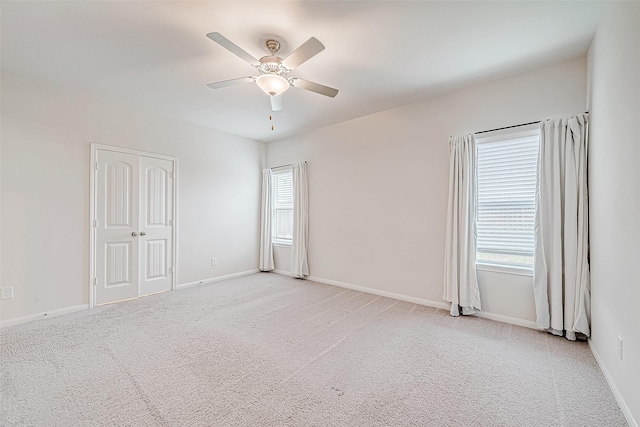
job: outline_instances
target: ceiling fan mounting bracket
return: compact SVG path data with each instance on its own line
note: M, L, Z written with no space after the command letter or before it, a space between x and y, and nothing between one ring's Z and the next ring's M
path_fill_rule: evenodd
M278 52L280 48L280 43L276 40L270 39L266 41L266 46L269 51L273 57Z

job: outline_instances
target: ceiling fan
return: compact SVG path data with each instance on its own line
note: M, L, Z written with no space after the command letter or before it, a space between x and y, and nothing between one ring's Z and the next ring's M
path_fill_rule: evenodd
M256 68L260 74L256 76L251 76L222 81L208 84L207 86L213 89L244 83L255 82L260 89L270 96L272 111L278 111L282 109L282 101L281 94L291 86L307 90L333 98L337 95L338 90L327 86L298 78L287 76L291 71L326 48L313 36L284 59L276 55L280 47L280 43L272 39L266 41L266 46L270 54L258 60L219 33L213 31L206 36Z

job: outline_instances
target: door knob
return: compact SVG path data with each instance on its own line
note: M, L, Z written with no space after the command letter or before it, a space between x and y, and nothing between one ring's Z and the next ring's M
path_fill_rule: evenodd
M131 235L135 237L136 235L137 237L138 233L134 231L134 232L131 233Z
M146 234L146 232L140 232L140 236L145 236Z

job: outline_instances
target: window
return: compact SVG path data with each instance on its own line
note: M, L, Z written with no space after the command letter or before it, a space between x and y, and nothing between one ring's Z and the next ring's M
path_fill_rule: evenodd
M477 209L476 216L477 237L476 264L532 269L534 252L534 223L538 154L540 136L538 124L475 135L477 150Z
M285 168L276 169L272 171L273 192L272 231L273 242L283 244L292 244L293 222L293 182L292 169L289 167Z

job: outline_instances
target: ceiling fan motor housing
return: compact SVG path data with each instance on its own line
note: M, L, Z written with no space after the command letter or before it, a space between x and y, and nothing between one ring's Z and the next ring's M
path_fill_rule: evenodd
M257 68L261 74L274 74L283 77L290 71L282 65L282 59L276 56L265 56L259 60L260 64Z

